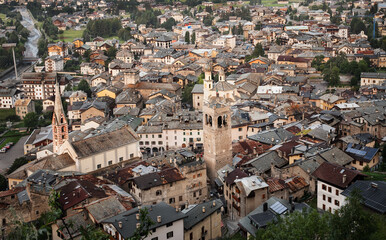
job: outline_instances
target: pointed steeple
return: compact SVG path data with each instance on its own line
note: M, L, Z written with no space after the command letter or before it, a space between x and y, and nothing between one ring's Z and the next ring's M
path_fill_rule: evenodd
M60 120L61 116L64 112L63 110L63 106L62 104L60 91L59 82L60 81L56 80L55 89L55 96L54 113L56 118L54 119L59 120Z
M53 152L59 154L59 150L61 145L68 139L68 126L67 122L63 108L58 80L56 81L55 90L55 98L54 113L52 118L53 138Z

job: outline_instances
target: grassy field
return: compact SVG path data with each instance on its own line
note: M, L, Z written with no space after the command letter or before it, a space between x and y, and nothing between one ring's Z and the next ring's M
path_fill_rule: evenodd
M59 34L59 39L56 41L60 41L71 42L75 39L77 38L81 38L83 34L84 30L65 30L63 34Z
M278 1L276 0L262 0L262 4L265 6L286 6L286 4L277 4ZM304 2L302 1L304 0L289 0L290 5L292 3Z
M0 14L0 19L4 21L6 17L6 15L1 13Z
M113 37L103 38L106 40L110 40L114 39L119 40L118 36L111 36Z
M36 23L37 28L41 28L43 24L43 22L39 22L41 21L37 22Z
M386 181L386 175L385 173L375 172L364 172L364 174L368 176L366 179L367 180L384 181Z
M20 140L20 138L24 136L30 134L28 133L21 133L17 131L8 131L7 133L3 135L3 136L0 140L1 144L0 145L0 149L4 147L7 143L12 142L15 144Z
M15 109L0 109L0 122L6 122L6 118L11 115L15 115Z

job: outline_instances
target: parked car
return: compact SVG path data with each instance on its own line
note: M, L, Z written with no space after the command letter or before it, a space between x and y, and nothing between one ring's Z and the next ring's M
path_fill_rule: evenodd
M11 148L11 145L5 145L4 148L9 149Z
M5 145L8 145L13 146L15 144L13 142L9 142Z
M5 153L7 150L7 148L3 147L4 148L0 149L0 153Z

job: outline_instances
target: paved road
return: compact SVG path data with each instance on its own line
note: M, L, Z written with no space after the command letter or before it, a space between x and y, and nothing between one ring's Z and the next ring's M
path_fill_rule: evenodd
M6 172L6 171L12 164L16 158L21 157L24 155L24 142L27 140L28 136L24 136L9 150L5 153L0 153L0 173L3 174Z

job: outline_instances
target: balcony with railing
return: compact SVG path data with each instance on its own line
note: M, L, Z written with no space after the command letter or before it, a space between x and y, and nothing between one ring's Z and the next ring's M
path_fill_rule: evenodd
M236 202L240 202L240 198L235 195L232 195L232 197Z
M233 208L234 208L238 211L240 211L240 206L238 206L233 202L232 204Z

